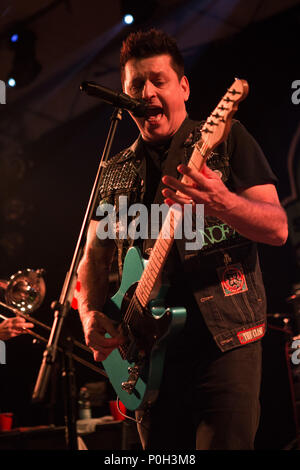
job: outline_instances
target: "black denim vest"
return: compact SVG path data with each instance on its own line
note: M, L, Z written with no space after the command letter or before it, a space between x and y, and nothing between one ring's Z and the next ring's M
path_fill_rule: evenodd
M203 234L203 249L196 251L186 251L185 246L185 239L175 241L180 258L184 274L205 322L219 348L224 351L258 340L265 334L266 322L266 297L258 257L256 244L240 235L220 220L212 217L205 217L205 226ZM106 202L114 205L118 215L119 195L127 196L128 206L137 202L143 202L146 185L146 168L142 142L140 136L132 146L109 160L104 172L100 189L100 203ZM201 123L191 121L187 119L181 133L181 141L176 153L177 162L173 162L174 169L181 162L188 163L194 144L201 136ZM225 184L231 189L230 184L230 133L228 139L217 147L206 162L208 166L219 174ZM127 239L117 239L119 274L122 275L122 266L127 249L137 243L128 237Z

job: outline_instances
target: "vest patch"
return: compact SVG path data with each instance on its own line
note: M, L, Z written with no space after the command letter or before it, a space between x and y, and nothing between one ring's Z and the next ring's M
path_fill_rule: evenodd
M238 332L237 335L238 339L241 344L245 344L256 340L264 336L265 330L265 324L260 324L262 325Z
M218 275L220 279L222 288L225 296L229 296L241 293L247 291L248 289L245 277L241 263L236 263L238 264L229 265L217 269Z

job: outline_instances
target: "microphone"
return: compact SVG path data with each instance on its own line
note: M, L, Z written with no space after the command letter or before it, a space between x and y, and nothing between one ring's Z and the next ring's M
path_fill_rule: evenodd
M123 108L130 111L137 117L142 117L146 115L146 111L147 107L146 102L132 98L128 95L124 93L120 92L116 92L108 88L102 86L94 82L83 82L80 86L80 90L85 92L89 95L94 96L107 103L119 108Z

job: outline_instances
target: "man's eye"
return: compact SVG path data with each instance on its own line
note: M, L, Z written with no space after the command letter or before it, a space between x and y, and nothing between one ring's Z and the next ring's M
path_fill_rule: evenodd
M142 89L142 85L136 84L137 85L132 85L131 88L132 91L134 92L138 91Z

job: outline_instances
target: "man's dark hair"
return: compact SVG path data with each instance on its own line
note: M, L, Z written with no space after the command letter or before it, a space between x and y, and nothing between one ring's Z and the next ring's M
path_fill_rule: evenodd
M121 79L123 84L124 78L124 69L127 62L131 59L142 59L152 57L157 55L168 54L171 58L171 64L178 76L179 81L184 74L184 61L176 43L175 39L168 35L162 31L153 28L147 31L142 31L132 32L123 42L120 53L120 59Z

